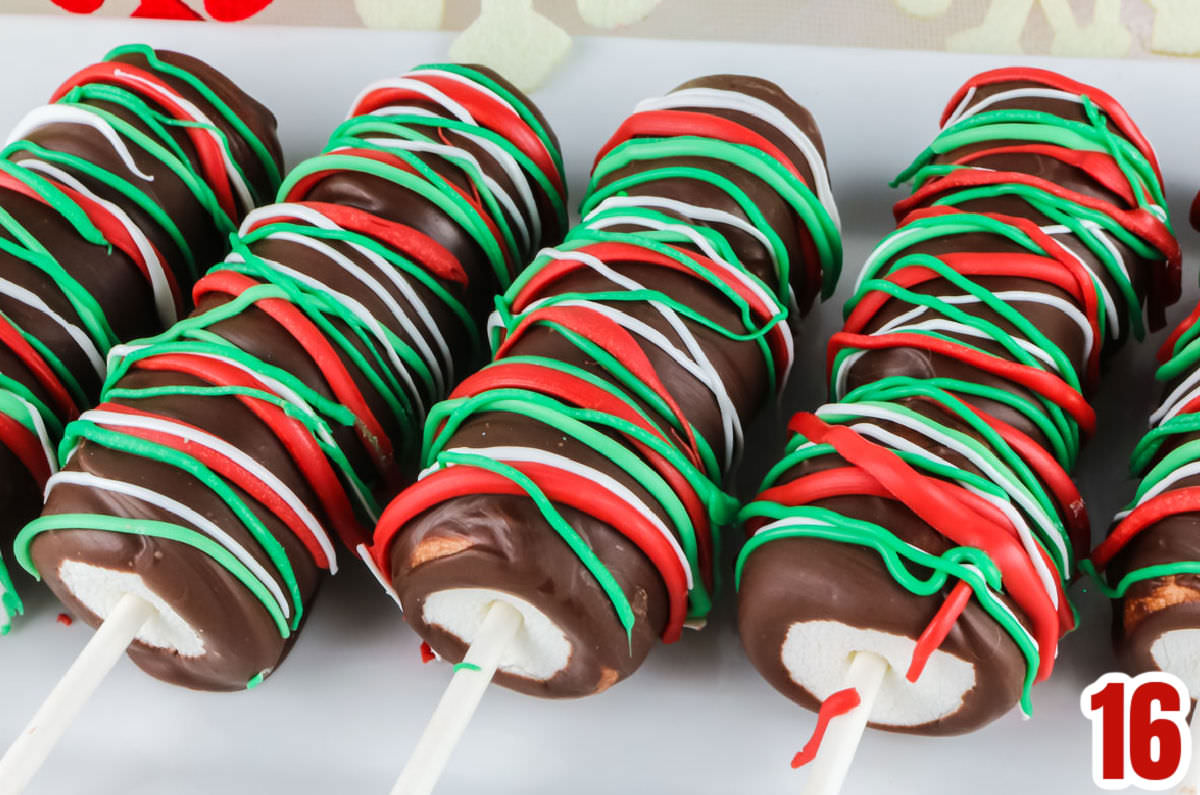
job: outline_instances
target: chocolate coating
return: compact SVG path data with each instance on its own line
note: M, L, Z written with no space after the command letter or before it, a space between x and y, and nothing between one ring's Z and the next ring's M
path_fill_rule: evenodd
M103 118L106 113L156 142L161 129L173 143L178 160L173 166L115 127L115 133L136 170L119 154L114 143L99 130L87 124L53 120L26 133L7 161L48 179L51 184L86 191L124 215L160 256L163 265L179 285L185 308L190 302L190 286L201 266L223 255L228 246L226 235L252 206L239 204L232 218L217 204L206 206L176 169L191 171L203 190L212 191L200 167L200 155L185 126L158 125L120 102L102 96L69 94L60 101ZM0 188L0 207L46 249L53 261L92 298L117 339L124 341L163 330L150 284L133 259L119 247L86 240L61 213L8 185ZM210 65L190 56L166 50L146 51L133 49L111 56L108 62L128 65L152 76L205 117L228 144L229 154L245 179L253 201L266 200L277 188L277 179L244 135L203 92L185 78L158 67L156 61L184 70L209 89L259 142L277 171L283 167L273 114ZM89 403L75 407L81 411L96 400L102 382L84 349L65 328L12 293L0 294L0 313L37 341L76 378ZM16 455L6 448L0 455L0 482L4 483L5 516L0 522L0 537L7 547L22 526L36 516L41 504L41 485ZM66 323L83 328L81 316L62 281L20 257L0 250L0 276L35 296ZM0 346L0 373L17 382L54 411L60 423L73 418L60 407L26 362L7 346ZM114 186L120 182L131 186L166 217L189 247L194 266L161 221L131 195ZM150 91L134 91L155 113L169 113ZM94 76L82 81L86 91L105 85L108 79ZM74 157L107 174L106 180L69 160ZM48 162L63 175L41 171Z
M261 212L279 212L287 227L254 239L243 229L248 262L276 264L255 273L254 280L309 286L350 313L320 312L315 299L293 295L286 302L311 322L320 319L321 344L328 345L369 413L393 442L394 453L381 459L378 439L355 423L328 421L332 444L378 501L390 497L412 475L413 455L419 441L415 417L399 417L381 386L413 377L421 404L428 405L442 395L411 372L401 373L362 330L365 316L393 335L395 348L417 349L416 331L431 323L452 355L450 384L471 364L469 350L478 346L479 324L505 274L495 274L478 242L435 201L389 178L404 170L395 166L378 171L345 167L322 172L319 179L279 199L329 213L343 210L368 230L345 239L320 237L309 221L289 214L287 203ZM260 599L223 564L196 548L171 539L89 530L56 530L36 535L31 548L33 560L65 604L89 615L57 573L70 560L135 574L203 638L204 653L191 656L139 642L129 652L135 662L154 677L198 690L241 690L277 669L304 625L283 634ZM246 454L280 481L331 534L342 529L302 459L272 424L239 397L172 393L134 399L106 394L106 406L126 406L201 429ZM298 334L296 323L271 314L268 304L253 305L224 318L233 296L219 286L222 276L238 275L237 260L215 268L199 286L205 290L191 318L222 318L205 326L222 344L210 349L254 363L255 372L285 374L321 398L337 405L340 396L331 364L318 359L319 344ZM185 504L215 523L269 572L279 571L249 528L211 488L166 463L85 440L65 469L136 483ZM327 573L308 546L262 499L221 476L284 550L299 599L288 599L294 612L306 615ZM80 514L180 522L157 506L89 486L64 483L53 489L43 515ZM176 365L150 368L133 365L112 387L117 390L173 389L210 383ZM541 234L518 253L521 259L561 236L564 225L550 196L528 175L538 219L520 202L521 219L507 216L509 224L540 222ZM514 178L493 154L456 130L442 130L444 144L472 153L486 176L515 196ZM422 152L413 155L439 179L469 193L476 185L448 157ZM398 237L421 253L408 257L418 269L426 269L430 284L380 258L367 257L368 243L403 254ZM437 275L423 258L433 250L462 270L464 282ZM471 67L484 78L496 81L546 123L536 109L500 77L481 67ZM460 301L473 321L468 326L430 285ZM431 101L403 102L447 119L450 111ZM351 549L338 555L342 567L354 565L356 538L342 536ZM402 130L372 130L376 143L401 140ZM344 476L336 486L351 494Z
M805 537L786 537L756 547L745 559L739 594L739 628L750 660L773 686L805 707L816 709L821 700L794 681L781 658L788 629L800 621L833 620L852 627L918 639L942 606L955 581L950 580L941 593L922 597L901 586L887 570L880 555L869 547ZM957 709L931 722L909 727L874 723L878 728L932 735L958 734L978 728L1007 712L1020 699L1027 663L1015 641L972 598L939 648L974 667L975 683ZM1032 402L1038 395L1010 379L939 352L897 345L863 352L849 367L839 396L886 378L943 379L990 387ZM1033 176L1085 196L1126 208L1127 202L1083 169L1042 153L997 151L1020 142L988 140L941 152L935 163L954 163L987 150L969 162L982 168ZM878 525L925 552L939 555L953 545L897 500L864 495L821 499L807 504ZM997 260L1028 250L1001 235L982 231L952 234L909 243L877 272L880 279L901 256L924 254L942 257L959 252L992 253ZM1080 327L1062 312L1047 305L1024 302L1017 307L1020 314L1067 356L1081 381L1086 368L1085 341ZM1057 223L1031 202L1014 193L979 197L950 205L960 210L1023 219L1043 228ZM974 408L1013 427L1047 450L1050 442L1031 419L1008 404L985 396L961 393ZM1079 305L1071 293L1032 277L971 275L970 280L996 294L1017 290ZM891 422L871 420L872 424L975 476L987 476L955 451ZM1039 111L1077 122L1088 122L1079 103L1018 96L991 105L988 110L1023 109ZM1145 259L1123 244L1117 246L1140 304L1163 265L1163 259ZM987 447L989 442L964 422L917 399L896 402ZM1072 235L1056 235L1115 296L1119 288L1096 253ZM914 303L889 297L857 334L875 334L913 308ZM841 455L833 454L812 458L772 481L776 487L816 471L851 466ZM902 200L895 213L902 227L912 222L908 213L931 207L936 199L953 197L955 188L940 187L919 200ZM987 320L1009 337L1022 336L1011 322L981 302L961 305L970 316ZM976 106L999 92L1039 85L1018 80L978 85L966 107ZM917 295L960 296L964 290L939 276L909 288ZM969 337L950 330L945 334L995 357L1015 358L991 337ZM1117 300L1121 333L1117 339L1097 341L1106 357L1126 339L1133 321L1126 306ZM1000 595L1027 629L1032 624L1012 598ZM1056 504L1055 508L1063 518L1079 507ZM1086 548L1087 538L1072 537L1077 553Z
M406 522L384 553L391 581L405 609L406 621L443 657L456 662L466 652L462 639L426 619L424 606L431 594L461 588L491 589L530 602L556 623L572 645L567 665L543 681L499 672L495 681L523 693L552 698L580 697L600 692L637 670L668 623L663 575L622 531L558 501L553 505L598 556L634 609L635 619L628 638L609 597L532 501L522 496L476 495L445 499ZM595 182L594 190L659 167L694 168L732 182L750 198L787 249L791 264L790 281L800 307L807 309L821 286L810 230L774 187L745 170L716 157L678 156L629 163ZM632 492L665 524L671 521L664 508L637 480L610 459L546 423L522 414L481 412L454 430L444 447L478 449L509 444L550 452L597 470ZM690 320L684 322L721 379L741 423L749 419L764 401L768 390L767 364L753 342L733 340ZM717 461L730 452L723 441L721 409L711 390L658 346L638 338L640 349L697 436L710 440ZM739 310L713 287L629 255L603 260L616 274L651 287L726 329L739 327ZM539 357L571 365L620 388L612 372L557 330L536 325L520 335L497 361L518 357ZM823 158L823 146L811 115L774 84L751 76L717 75L689 81L677 89L708 88L748 95L773 105L810 137ZM751 220L727 192L699 179L666 176L630 185L622 195L673 200ZM656 206L661 212L719 232L743 266L775 291L780 286L770 252L753 236L730 224L696 219ZM752 130L783 151L809 186L815 182L805 155L776 126L751 113L711 107L680 108L712 115ZM542 285L537 299L626 289L586 267ZM647 301L614 301L610 304L678 346L681 336ZM663 428L671 427L670 419L638 397L637 406ZM637 226L613 226L604 231L641 232ZM633 447L615 432L611 438Z

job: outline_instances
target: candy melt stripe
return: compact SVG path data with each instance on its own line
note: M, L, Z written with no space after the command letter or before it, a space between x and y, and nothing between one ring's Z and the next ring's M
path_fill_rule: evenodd
M422 452L425 476L386 507L377 527L371 555L379 573L392 571L391 550L408 524L433 507L481 493L525 497L603 591L627 636L632 637L635 615L621 583L560 511L567 506L615 529L645 554L661 575L669 600L663 640L675 641L686 623L701 622L711 609L720 527L731 520L737 503L722 488L741 455L744 422L762 398L784 386L794 355L791 320L819 291L832 289L842 257L837 218L819 145L794 104L767 99L751 89L695 87L642 103L596 156L581 221L559 246L541 251L499 300L489 326L494 361L430 410ZM728 356L752 357L756 383L733 383ZM431 88L398 87L426 95ZM477 432L481 424L503 433Z
M110 349L102 405L68 427L63 470L49 488L117 492L136 501L123 515L67 516L96 532L131 532L183 542L227 571L272 617L282 639L292 636L313 594L305 570L337 571L333 533L352 551L364 550L380 506L411 474L421 439L413 431L455 382L474 351L483 351L483 316L493 294L508 287L519 263L566 226L559 153L548 133L519 99L483 73L462 66L417 71L367 90L355 105L357 115L337 127L323 153L302 163L282 182L277 203L249 212L231 241L232 251L194 285L196 311L161 334ZM80 456L99 447L130 462L132 471L168 468L192 476L199 488L159 495L124 479L76 471ZM69 526L55 513L52 492L47 515L27 527L17 541L19 560L32 569L31 547L41 534ZM502 463L546 465L512 450ZM278 660L256 661L254 672L274 667ZM402 87L407 108L390 105Z
M49 104L28 112L8 135L0 152L0 259L4 260L5 278L0 280L0 352L6 363L0 375L0 439L17 468L1 473L19 490L39 491L58 467L54 451L66 424L94 402L106 375L106 355L122 338L157 331L187 313L189 287L198 275L196 260L223 255L226 238L245 211L277 189L279 156L271 115L221 76L198 61L160 53L144 45L128 45L112 50L103 61L79 71L55 91ZM0 560L0 633L22 607ZM11 506L9 525L0 529L5 542L36 506Z
M1008 634L1027 662L1020 707L1030 713L1032 684L1050 676L1059 638L1076 624L1066 588L1088 544L1087 518L1068 473L1096 419L1083 394L1100 378L1100 359L1131 335L1143 336L1142 304L1148 293L1151 325L1159 325L1163 306L1177 297L1179 249L1166 216L1158 167L1148 143L1111 96L1040 69L1006 69L974 77L949 102L938 137L894 182L912 181L913 193L895 205L898 226L869 256L846 308L846 325L828 344L828 375L834 403L795 418L786 454L768 473L760 496L741 511L750 536L736 567L744 604L767 593L742 577L752 555L769 560L778 543L817 538L872 549L895 582L916 597L941 595L948 600L917 645L910 671L915 682L931 652L972 599ZM939 548L921 549L900 531L912 514L945 541ZM896 516L896 526L863 518L841 497L876 498L888 506L870 516ZM1156 493L1148 487L1138 494L1150 504ZM827 594L831 614L842 594Z
M1200 490L1188 483L1200 470L1200 446L1196 435L1200 429L1200 304L1173 331L1158 352L1160 365L1154 378L1164 384L1163 397L1149 419L1150 428L1135 447L1130 460L1130 473L1141 478L1132 500L1115 515L1108 536L1082 565L1110 598L1121 601L1113 608L1123 615L1135 614L1137 623L1177 602L1170 600L1155 601L1157 588L1177 589L1180 596L1188 594L1188 576L1200 572L1200 562L1185 549L1178 549L1169 535L1162 538L1157 551L1138 546L1139 537L1156 529L1159 524L1200 511ZM1141 584L1140 589L1150 589L1150 607L1141 609L1124 604L1132 587ZM1126 655L1134 652L1134 642L1120 632L1116 635L1118 648ZM1106 572L1118 557L1122 559L1118 575Z

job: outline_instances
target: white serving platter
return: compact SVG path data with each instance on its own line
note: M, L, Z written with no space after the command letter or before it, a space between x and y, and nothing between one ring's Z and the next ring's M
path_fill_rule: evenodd
M1179 61L1101 61L612 38L577 38L568 61L534 97L560 135L576 204L594 153L638 100L698 75L732 71L772 78L813 111L823 132L845 231L845 274L836 298L813 312L798 345L799 359L782 407L757 423L739 485L746 498L783 442L785 417L824 399L823 350L857 270L874 243L891 228L890 204L901 195L885 185L932 138L941 106L961 82L978 70L1016 63L1050 67L1104 88L1123 102L1157 148L1168 185L1168 199L1186 253L1199 241L1186 224L1187 208L1200 182L1194 63ZM387 792L449 677L449 666L420 664L417 639L365 571L349 566L323 593L290 659L263 687L240 694L195 693L161 684L122 660L35 781L29 795L223 795ZM638 675L597 698L564 702L539 701L496 688L488 694L438 791L446 795L684 793L691 795L800 792L804 774L787 766L814 726L814 716L775 693L748 664L737 638L730 591L706 630L656 650ZM289 164L317 151L362 85L424 61L446 58L447 34L0 16L0 131L7 130L75 70L128 40L179 49L209 60L276 111ZM845 793L1083 793L1096 791L1090 780L1090 726L1078 709L1079 693L1097 675L1112 668L1106 601L1084 582L1075 588L1083 627L1063 642L1054 679L1035 689L1035 716L1027 722L1014 712L974 735L936 740L868 731ZM1078 474L1098 535L1132 491L1125 463L1155 399L1152 358L1162 332L1119 353L1097 400L1100 424ZM21 574L29 612L0 646L0 747L14 737L91 633L80 621L68 629L55 621L60 605ZM1197 299L1196 269L1185 259L1185 297L1169 317L1180 319Z

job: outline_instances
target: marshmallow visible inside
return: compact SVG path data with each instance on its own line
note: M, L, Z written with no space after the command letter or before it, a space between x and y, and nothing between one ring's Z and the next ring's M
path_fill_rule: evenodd
M496 601L506 602L522 614L523 622L516 636L501 655L499 669L507 673L539 681L548 680L566 667L570 659L572 648L563 631L548 617L528 601L505 592L481 588L456 588L437 591L426 597L422 617L425 622L456 636L466 644L470 644L478 634L489 607Z
M1200 629L1178 629L1165 632L1154 641L1150 649L1151 656L1161 670L1179 677L1192 693L1200 692Z
M890 667L870 715L871 724L904 727L923 725L953 714L962 706L965 696L975 685L976 676L974 666L955 655L940 650L934 651L917 683L911 683L905 678L916 643L909 637L874 630L857 628L835 621L820 620L794 623L788 630L781 651L782 662L794 682L822 701L844 687L851 656L856 651L871 651L886 659Z
M62 582L87 609L101 618L106 618L125 594L132 593L142 598L155 607L156 612L143 626L136 637L138 641L154 647L172 651L186 657L201 656L205 651L205 646L197 631L181 618L169 604L148 587L140 575L97 566L74 560L65 560L60 566L58 575Z

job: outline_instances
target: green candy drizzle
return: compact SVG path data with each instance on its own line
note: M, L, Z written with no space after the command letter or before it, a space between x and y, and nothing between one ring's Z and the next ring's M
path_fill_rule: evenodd
M1000 358L1054 375L1069 390L1081 392L1080 375L1068 352L1060 348L1019 310L936 256L910 250L919 244L969 235L989 235L1037 256L1050 254L1016 225L965 207L988 199L1020 200L1051 223L1063 226L1094 256L1118 291L1136 337L1142 337L1141 302L1126 270L1100 232L1145 260L1163 259L1164 254L1111 214L999 175L989 184L945 190L930 205L958 210L952 214L912 219L885 238L868 258L855 293L844 308L847 318L866 297L883 293L889 306L899 306L898 317L910 309L925 308L912 322L941 318L954 324L951 330L901 328L904 333L940 340L984 356ZM825 422L847 426L875 419L878 410L905 420L926 438L947 437L987 465L985 477L879 441L917 471L1010 503L1028 525L1039 550L1048 553L1064 592L1077 563L1067 529L1052 495L1019 453L968 406L983 398L1019 413L1042 433L1058 465L1068 472L1074 466L1080 447L1080 427L1062 407L1048 397L951 378L886 377L840 394L847 371L866 349L844 346L833 357L830 388L839 406L820 413ZM1017 644L1028 663L1020 705L1031 712L1030 691L1044 653L1025 626L1008 607L999 569L982 549L955 547L938 556L916 548L885 527L810 505L786 505L760 499L744 507L739 518L769 523L746 543L736 564L739 583L746 558L779 538L824 538L874 549L895 581L916 596L933 596L948 588L951 578L967 583L981 606ZM1086 95L1081 97L1088 123L1067 120L1050 113L1016 109L984 111L949 125L891 184L912 180L916 191L931 181L975 167L934 162L936 157L965 147L1008 142L1043 143L1109 155L1129 183L1138 206L1151 212L1169 230L1162 190L1149 159L1128 140L1110 130L1105 116ZM779 484L797 464L837 455L832 444L815 444L797 433L762 484L763 491ZM905 268L923 267L974 303L953 304L921 287L906 288L893 281ZM1093 347L1109 342L1108 325L1120 317L1108 317L1098 273L1089 278L1099 312ZM971 431L965 434L907 407L914 400L930 400ZM1144 439L1134 460L1147 459L1165 435L1191 427L1180 422ZM1175 453L1169 464L1200 457L1199 445ZM1004 324L979 316L973 308L985 308ZM1187 353L1194 362L1200 355L1199 345ZM1128 576L1117 590L1128 587Z
M22 184L30 194L46 204L46 212L62 218L81 240L111 254L113 246L82 209L55 180L21 164L32 158L59 168L127 211L137 210L168 237L178 251L184 273L174 273L183 290L200 275L191 245L177 219L158 203L151 185L108 170L70 151L53 150L28 137L12 141L0 151L0 172ZM134 89L92 81L72 88L57 100L57 105L94 116L98 124L108 127L133 154L136 150L162 165L181 182L223 235L235 231L236 223L220 206L213 189L198 173L199 163L189 158L169 129L188 125L161 112ZM119 341L101 304L51 251L55 241L41 240L9 211L0 206L0 251L40 271L54 284L71 308L64 321L79 325L102 356ZM106 60L133 53L143 56L149 68L193 88L223 118L262 163L267 191L273 191L279 182L278 169L266 146L223 99L200 78L163 60L147 45L129 45L111 50ZM31 386L0 373L0 412L18 421L37 436L34 411L52 441L62 438L65 418L35 394ZM79 409L92 405L95 396L68 367L61 355L5 314L5 319L45 362ZM0 600L8 616L21 613L21 603L0 560ZM219 127L198 124L218 136L230 163L241 173L231 140ZM0 623L0 634L9 630L7 619ZM247 180L251 191L257 193L259 186ZM163 261L163 268L175 268L173 262Z
M323 256L343 255L400 302L387 279L371 274L371 267L394 268L394 276L448 308L452 323L461 324L474 350L482 351L481 331L456 286L441 282L427 268L366 233L311 225L283 209L278 216L231 240L232 254L208 273L227 271L250 277L253 286L111 357L101 400L131 403L168 397L189 400L253 399L275 406L304 427L334 469L364 524L373 525L381 510L375 492L380 485L377 471L358 472L339 439L362 422L351 410L266 358L261 358L222 335L223 324L245 315L261 300L286 301L315 326L348 369L382 400L397 428L412 427L446 386L435 379L434 366L413 341L380 318L364 318L350 302L355 297L333 291L310 275L260 256L261 244L305 238ZM453 189L452 181L419 156L362 140L366 136L437 142L420 131L447 129L484 138L505 149L526 171L533 189L542 186L551 207L565 208L549 177L500 134L453 120L383 114L350 119L337 129L325 153L304 162L279 186L279 202L304 201L297 188L307 177L338 171L364 173L393 183L433 203L480 246L501 288L511 281L510 264L527 258L532 241L519 243L483 174L462 154L445 150L436 158L472 181L472 194L480 199L478 210ZM27 526L17 539L17 559L33 573L30 546L38 534L68 527L143 534L188 543L228 570L263 604L285 639L298 627L303 611L299 582L284 549L239 490L187 452L99 425L84 418L69 425L58 452L63 463L81 441L179 469L219 498L269 560L289 600L290 622L267 587L226 548L202 532L176 524L107 516L46 516ZM261 387L197 384L132 387L127 380L148 357L183 354L226 360L269 381ZM347 154L345 149L392 152L409 170L382 163L363 154ZM418 439L402 433L398 456L413 457ZM425 321L415 312L405 315L417 333L427 334ZM431 359L441 356L431 336L425 349ZM529 112L514 98L512 103L524 119ZM266 675L264 671L246 683L251 689ZM348 283L358 283L359 276L348 270ZM367 267L364 258L363 251L377 258ZM557 149L547 140L547 147L559 163ZM490 230L488 221L495 222L499 237ZM363 280L363 290L376 289Z

